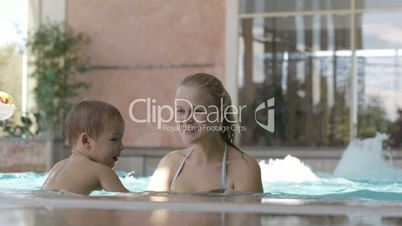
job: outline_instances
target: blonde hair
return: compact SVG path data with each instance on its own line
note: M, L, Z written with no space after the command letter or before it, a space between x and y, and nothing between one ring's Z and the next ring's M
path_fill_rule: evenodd
M65 120L64 127L64 133L69 146L74 147L81 133L86 133L93 139L97 139L103 131L105 124L114 120L124 122L124 120L120 113L118 109L108 103L96 100L82 100L73 107L68 114Z
M199 73L190 75L185 78L181 81L180 86L192 86L206 90L214 99L215 104L218 105L220 104L220 100L222 100L224 109L232 104L231 99L228 93L219 79L212 75L204 73ZM223 117L222 126L226 128L231 128L228 130L224 129L221 134L222 139L229 145L240 151L240 150L237 146L238 141L239 137L238 124L236 119L233 114L229 114ZM237 128L234 131L233 128Z

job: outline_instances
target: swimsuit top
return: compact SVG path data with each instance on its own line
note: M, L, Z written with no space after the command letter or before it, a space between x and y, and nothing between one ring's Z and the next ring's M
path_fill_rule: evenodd
M221 188L210 191L211 192L225 192L226 188L226 169L227 151L227 145L225 142L224 147L224 152L221 169ZM193 150L192 148L187 154L186 156L181 163L181 164L173 178L172 182L170 186L170 190L176 181L183 168L186 161L190 156Z

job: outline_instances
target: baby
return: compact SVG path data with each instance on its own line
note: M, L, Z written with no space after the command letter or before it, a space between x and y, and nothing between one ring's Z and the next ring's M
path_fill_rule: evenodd
M123 148L122 139L124 131L124 121L119 111L113 106L105 102L93 100L84 100L75 105L68 114L65 121L64 128L65 135L69 145L72 149L72 153L70 157L57 163L50 171L42 189L47 190L53 189L88 195L92 191L98 189L102 189L113 192L128 192L112 169L118 159Z

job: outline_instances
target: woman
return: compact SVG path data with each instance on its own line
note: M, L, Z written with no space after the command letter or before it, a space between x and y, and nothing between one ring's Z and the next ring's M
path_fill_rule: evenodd
M234 115L227 112L231 105L230 97L220 81L214 76L202 73L187 76L180 84L176 93L176 116L183 141L191 146L187 149L171 152L163 157L153 175L148 190L159 191L188 192L204 192L208 191L223 192L263 192L259 165L255 159L240 150L235 144L237 124Z

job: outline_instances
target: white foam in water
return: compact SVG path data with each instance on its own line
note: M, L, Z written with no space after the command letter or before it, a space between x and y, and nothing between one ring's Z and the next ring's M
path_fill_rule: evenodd
M344 152L334 172L335 176L358 180L380 181L384 182L385 181L402 181L402 170L392 166L391 163L384 158L385 151L383 149L382 142L389 137L385 134L377 133L375 137L362 140L355 140L350 143Z
M290 182L294 182L315 181L319 179L312 171L309 166L307 166L303 163L297 158L290 155L288 155L283 159L270 159L267 165L264 160L260 161L259 163L261 170L261 177L263 182L283 181Z

